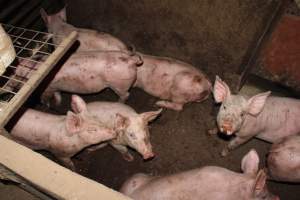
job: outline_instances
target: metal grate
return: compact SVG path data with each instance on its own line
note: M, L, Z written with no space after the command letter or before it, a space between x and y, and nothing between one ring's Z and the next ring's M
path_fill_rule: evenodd
M4 74L0 76L0 92L1 96L0 101L0 125L3 126L37 86L53 67L74 42L76 38L76 32L71 33L68 37L27 29L6 24L2 24L3 27L12 40L16 53L16 58L12 64L6 68L6 70ZM60 39L61 43L57 45L52 42L54 37Z

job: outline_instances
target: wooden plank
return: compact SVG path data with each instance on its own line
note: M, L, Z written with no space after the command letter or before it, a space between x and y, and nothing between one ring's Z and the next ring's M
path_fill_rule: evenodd
M80 200L97 200L101 199L106 200L129 200L131 199L105 186L71 171L61 166L39 154L1 135L0 136L0 163L14 172L41 190L57 199ZM0 130L6 134L7 134L5 130ZM101 170L100 166L98 170Z

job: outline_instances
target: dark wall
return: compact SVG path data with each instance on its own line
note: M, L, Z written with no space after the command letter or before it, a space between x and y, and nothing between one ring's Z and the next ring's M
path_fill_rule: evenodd
M0 0L0 23L4 23L16 26L32 29L43 31L46 30L42 20L40 16L40 9L43 8L49 13L54 13L60 10L64 6L64 2L60 0L15 0L11 1L7 0Z
M221 76L226 72L236 72L242 61L250 45L257 40L263 29L268 18L273 11L274 4L279 1L271 0L230 0L226 1L218 0L189 0L185 1L179 0L100 0L89 0L85 1L77 0L66 0L67 5L67 13L69 22L77 26L91 28L110 33L118 37L128 44L134 44L139 51L151 54L178 58L200 67L209 73L208 68L215 68Z

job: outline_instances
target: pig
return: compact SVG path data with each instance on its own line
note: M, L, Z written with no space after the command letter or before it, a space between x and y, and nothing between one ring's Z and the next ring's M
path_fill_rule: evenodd
M279 198L268 192L266 184L266 173L262 170L258 171L259 158L255 150L252 150L246 154L242 160L241 166L244 173L237 173L221 167L213 166L208 166L187 171L171 175L160 177L155 177L140 173L133 176L126 181L119 191L135 200L215 200L279 200Z
M147 124L154 119L161 113L162 109L156 111L152 111L146 112L140 114L136 113L134 109L124 104L116 102L92 102L87 105L88 111L109 127L114 129L118 132L117 137L107 142L110 144L110 145L120 152L125 160L130 161L134 159L126 147L128 146L136 150L142 155L144 159L148 159L154 157L154 154L152 150L152 146L150 142L150 137L149 130ZM101 144L90 149L90 151L95 150L104 146ZM73 110L77 110L74 107Z
M134 86L142 89L148 93L163 100L156 101L157 106L175 110L179 111L183 109L183 105L189 102L200 102L206 99L209 95L211 91L211 84L209 80L203 72L189 64L171 58L165 57L157 57L143 54L139 53L142 57L143 63L137 70L137 79Z
M213 93L216 103L222 103L217 116L217 124L220 131L230 135L234 134L237 136L232 140L231 140L226 148L224 148L221 154L225 156L232 150L254 137L258 138L271 143L277 142L288 136L297 134L300 130L300 125L299 121L300 117L300 101L296 99L284 97L276 97L270 96L270 91L257 94L251 97L240 95L232 95L228 85L217 76L214 84Z
M68 35L73 31L78 31L78 40L80 44L77 51L88 51L95 50L110 51L114 50L123 51L129 50L124 43L115 37L109 34L89 29L77 28L72 25L67 23L66 14L66 8L64 8L56 14L51 15L47 15L44 9L40 9L40 13L48 29L48 32L59 36L53 36L54 43L58 45L62 41L63 37Z
M268 173L271 179L279 181L291 182L300 183L300 135L298 134L299 135L290 136L285 138L281 141L272 145L267 158Z
M77 112L68 111L66 115L58 115L50 114L31 109L26 110L25 112L13 127L11 131L11 138L21 144L35 150L47 150L54 154L63 164L73 170L75 170L71 157L86 147L95 144L115 138L117 133L114 129L109 128L102 123L88 111L85 102L78 96L72 94L72 107L76 109Z
M81 94L85 94L96 93L108 87L112 89L120 97L120 101L124 102L128 98L129 94L128 90L132 86L136 79L137 68L142 62L140 56L131 54L127 52L115 51L91 51L89 52L79 52L72 55L70 57L63 65L57 73L44 92L41 99L43 104L50 105L51 100L54 96L55 105L60 105L61 99L60 91Z

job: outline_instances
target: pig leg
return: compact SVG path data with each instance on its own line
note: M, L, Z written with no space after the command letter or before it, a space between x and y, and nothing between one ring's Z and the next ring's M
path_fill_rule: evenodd
M50 107L50 102L53 97L54 97L54 92L55 94L56 90L48 88L43 92L43 93L41 97L41 102L49 107Z
M125 160L131 162L129 161L133 161L134 159L134 158L129 152L126 146L115 144L111 144L114 148L120 152Z
M183 108L183 104L179 103L172 102L161 100L162 101L157 101L155 104L160 107L164 107L170 109L176 110L177 111L181 111Z
M222 150L221 155L224 157L228 155L230 151L234 150L236 148L242 144L246 142L252 138L254 136L249 136L243 137L237 136L232 140L231 140L227 146L228 147L226 147Z
M112 89L119 97L119 102L120 102L124 103L128 98L129 97L129 93L127 89L122 90L120 89L112 88Z
M119 98L119 102L123 103L127 100L129 96L129 92L124 93L126 94L119 94L120 100Z
M73 162L72 161L70 157L57 157L60 162L66 167L72 170L73 171L75 171L75 167Z
M104 147L108 144L106 143L102 143L104 144L100 144L89 147L86 149L88 152L92 152Z
M57 107L58 106L61 104L62 100L61 93L57 91L55 92L54 93L54 103Z
M214 135L218 134L219 130L218 128L212 128L214 129L209 129L207 133L209 134L207 135Z

